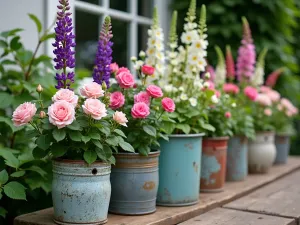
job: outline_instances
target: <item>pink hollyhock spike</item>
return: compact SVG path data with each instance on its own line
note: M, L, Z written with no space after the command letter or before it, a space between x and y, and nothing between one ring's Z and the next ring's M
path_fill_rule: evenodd
M230 79L234 79L235 75L235 69L234 60L232 54L231 49L229 45L227 45L226 48L226 77Z
M279 77L282 73L283 72L283 68L280 68L274 71L270 74L268 76L266 82L266 86L273 88L276 84L277 81Z

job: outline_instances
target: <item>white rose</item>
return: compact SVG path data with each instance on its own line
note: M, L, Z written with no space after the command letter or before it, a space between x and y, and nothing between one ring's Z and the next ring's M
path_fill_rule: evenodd
M194 98L190 98L189 101L191 105L191 106L195 107L197 104L197 100Z
M219 101L218 97L215 95L214 94L211 98L211 101L215 104L217 104Z

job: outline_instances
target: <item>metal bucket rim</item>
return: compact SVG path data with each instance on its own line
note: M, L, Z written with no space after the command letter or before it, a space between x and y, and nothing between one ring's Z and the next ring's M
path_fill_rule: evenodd
M199 133L195 134L171 134L167 136L173 138L175 137L178 138L184 138L197 137L201 137L205 136L205 133Z
M145 156L135 152L129 152L123 153L125 152L119 153L115 153L112 155L114 155L119 158L125 157L129 157L128 156L133 158L138 157L136 158L143 157L155 157L160 155L160 150L155 150L157 151L151 152L147 155L149 156Z
M256 131L256 136L266 135L270 136L275 135L275 132L273 131Z
M90 166L96 166L94 165L103 166L110 166L111 164L98 160L91 164L86 163L84 160L77 160L67 159L57 158L52 160L54 161L52 162L56 163L73 164L85 165Z
M204 137L204 140L229 140L229 136L223 136L221 137Z
M293 135L289 133L275 133L275 136L282 137L292 137Z

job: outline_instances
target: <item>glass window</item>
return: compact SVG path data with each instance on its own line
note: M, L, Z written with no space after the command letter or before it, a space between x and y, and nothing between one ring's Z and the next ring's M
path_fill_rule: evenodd
M127 12L129 11L128 4L128 0L110 0L110 8L113 9L121 11Z
M153 0L138 0L138 15L150 18L152 17L153 7L154 5ZM165 0L161 0L163 1Z

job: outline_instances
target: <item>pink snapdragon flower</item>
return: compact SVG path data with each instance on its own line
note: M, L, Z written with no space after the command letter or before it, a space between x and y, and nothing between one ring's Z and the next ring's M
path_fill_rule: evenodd
M232 94L238 94L239 92L240 91L238 86L234 84L230 83L225 83L223 86L223 90L225 93Z
M251 101L255 101L255 100L257 97L258 93L256 89L256 88L249 86L248 86L244 89L244 93Z
M37 110L37 109L34 103L26 102L17 107L13 113L12 118L12 120L15 126L21 126L26 124L30 122L35 114Z
M266 85L272 88L275 86L277 81L279 77L282 73L283 72L283 68L280 68L274 71L270 74L268 76L266 81Z
M226 46L226 77L230 79L234 79L235 77L235 66L234 61L231 50L230 46Z

